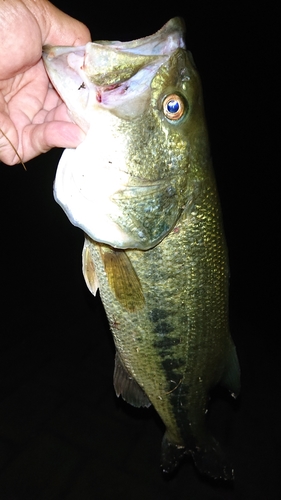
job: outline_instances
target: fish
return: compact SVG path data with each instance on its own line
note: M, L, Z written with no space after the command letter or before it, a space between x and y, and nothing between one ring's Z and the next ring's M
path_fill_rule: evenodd
M43 60L51 82L65 103L72 119L85 133L85 140L75 149L65 149L60 160L54 184L54 196L72 223L84 231L85 241L82 256L82 270L87 286L94 296L99 291L113 336L116 349L114 376L114 386L116 394L135 407L154 407L166 427L162 443L161 469L171 476L186 457L190 457L202 474L214 479L233 480L233 467L215 438L210 433L206 420L210 391L219 384L229 390L232 396L237 397L240 389L240 368L235 346L229 330L228 307L229 265L220 204L212 164L200 78L191 54L185 47L185 24L181 18L172 18L155 34L131 41L95 41L82 47L44 46Z

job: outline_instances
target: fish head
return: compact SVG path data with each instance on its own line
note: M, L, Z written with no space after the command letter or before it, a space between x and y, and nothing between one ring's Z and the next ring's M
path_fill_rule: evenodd
M170 232L185 209L193 190L194 176L200 176L198 155L204 156L204 117L200 81L190 53L185 50L184 39L184 25L181 19L174 18L155 34L141 39L128 42L94 42L82 47L44 47L43 58L47 71L54 86L65 102L72 118L86 133L85 140L75 149L65 150L60 161L54 185L55 199L62 207L73 224L84 230L92 239L121 249L132 248L146 250L155 246Z

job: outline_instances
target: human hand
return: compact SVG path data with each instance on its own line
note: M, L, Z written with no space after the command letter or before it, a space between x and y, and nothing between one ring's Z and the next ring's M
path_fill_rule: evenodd
M0 135L0 160L10 165L19 163L20 159L25 162L42 153L46 152L53 147L77 147L84 137L84 133L73 123L68 115L66 106L51 85L47 75L41 58L42 46L46 44L57 45L83 45L90 40L90 34L85 25L67 15L58 9L47 0L0 0Z

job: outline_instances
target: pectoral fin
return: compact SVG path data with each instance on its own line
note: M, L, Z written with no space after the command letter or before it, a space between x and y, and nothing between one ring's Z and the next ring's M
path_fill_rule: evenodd
M145 301L140 282L132 264L125 251L121 250L116 250L110 247L100 245L100 252L104 265L107 277L110 287L119 303L130 312L134 312L140 309L144 306Z
M93 260L89 246L91 244L86 236L85 240L82 255L82 270L84 278L88 288L93 295L96 295L97 290L99 287L99 285L97 277Z
M130 404L135 407L149 407L151 404L148 398L143 390L140 386L135 380L129 373L122 362L118 353L116 352L115 360L114 379L114 386L117 397L121 395L124 400Z

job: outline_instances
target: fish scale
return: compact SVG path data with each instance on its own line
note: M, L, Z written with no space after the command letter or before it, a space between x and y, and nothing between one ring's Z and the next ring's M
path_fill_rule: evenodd
M116 348L114 383L116 394L136 407L153 405L167 428L163 438L161 466L164 472L171 473L185 455L191 455L200 472L213 478L233 479L233 470L216 440L211 436L205 421L210 390L218 383L224 386L236 397L240 387L240 370L235 348L228 329L228 260L220 207L210 154L200 79L190 53L185 50L183 39L184 29L183 21L175 17L155 34L132 42L94 42L82 47L45 47L44 60L50 78L69 109L73 118L86 132L85 140L74 150L65 150L59 163L54 186L55 198L73 223L85 231L82 268L87 286L93 294L99 289L113 335Z
M178 448L184 448L188 442L191 449L195 440L197 447L206 446L207 439L204 423L209 390L219 382L226 367L225 362L228 353L232 348L231 338L225 335L227 328L227 306L225 300L228 283L228 269L225 257L225 243L220 228L222 223L215 190L206 195L202 188L201 200L197 200L196 209L189 213L184 213L177 225L177 231L171 233L156 247L145 252L129 250L126 253L141 283L146 306L131 314L119 305L109 284L100 251L100 246L88 240L99 283L101 296L113 333L116 347L128 372L141 386L166 425L169 442L175 443ZM155 305L155 297L161 298L161 302ZM204 239L208 240L208 245L201 245ZM197 314L201 307L203 313Z

